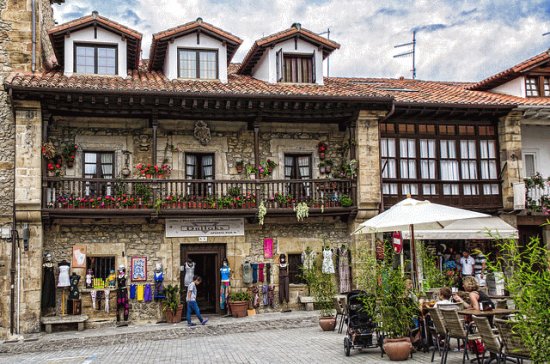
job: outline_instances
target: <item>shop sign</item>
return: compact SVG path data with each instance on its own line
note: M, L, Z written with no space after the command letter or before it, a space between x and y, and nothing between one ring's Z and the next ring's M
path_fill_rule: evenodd
M199 219L166 219L166 237L198 237L221 236L244 236L244 219L240 218L230 218L226 219L210 218L201 218Z

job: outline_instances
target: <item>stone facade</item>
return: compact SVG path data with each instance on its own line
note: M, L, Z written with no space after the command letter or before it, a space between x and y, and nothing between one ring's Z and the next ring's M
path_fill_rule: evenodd
M522 182L521 171L522 167L521 136L521 120L524 113L520 110L515 110L499 120L498 130L500 151L500 159L502 174L502 190L503 206L506 211L513 211L513 200L514 196L512 184L518 182Z

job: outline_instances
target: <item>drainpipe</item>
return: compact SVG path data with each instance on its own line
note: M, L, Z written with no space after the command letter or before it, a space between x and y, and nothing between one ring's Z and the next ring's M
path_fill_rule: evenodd
M13 168L13 175L14 179L13 194L12 217L12 239L10 273L10 332L13 336L15 329L15 288L16 262L16 255L17 251L15 246L19 244L18 233L16 227L16 203L15 205L16 197L15 187L16 165L15 161L16 159L16 144L14 141L13 154L14 159ZM14 129L15 127L15 120L14 121ZM13 118L15 119L15 113Z
M382 123L388 120L395 112L395 101L393 98L390 111L379 121L378 130L379 145L380 145L381 135L380 127L380 123ZM380 213L384 211L384 205L382 189L383 188L382 169L382 165L381 158L379 155L379 166L380 174L379 176L381 192L381 201L379 209Z
M32 53L32 58L31 71L34 73L36 70L36 0L32 0Z

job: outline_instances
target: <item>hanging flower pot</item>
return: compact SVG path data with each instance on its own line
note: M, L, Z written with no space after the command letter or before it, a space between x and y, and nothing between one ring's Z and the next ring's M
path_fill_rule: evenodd
M319 158L322 160L326 159L325 158L325 153L323 152L319 152Z
M326 168L325 166L321 166L319 169L321 174L325 174L326 172Z
M68 159L67 162L67 167L69 168L73 168L74 166L74 159Z

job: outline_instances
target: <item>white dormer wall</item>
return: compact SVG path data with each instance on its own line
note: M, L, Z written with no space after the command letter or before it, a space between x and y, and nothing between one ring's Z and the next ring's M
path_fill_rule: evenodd
M525 77L521 76L514 79L492 89L489 91L496 93L509 95L526 98L525 83Z
M64 70L64 74L68 76L72 75L74 72L74 43L89 43L94 44L117 45L118 49L117 60L118 64L117 66L118 76L123 77L127 77L127 45L126 41L122 39L121 35L109 31L99 27L97 27L97 38L94 37L94 27L92 26L73 32L71 32L69 37L65 37L64 48L64 55L65 61Z
M227 68L227 47L222 42L203 33L200 34L200 44L197 44L197 33L190 33L175 39L174 42L168 42L168 46L166 52L164 66L164 73L169 80L173 80L178 78L178 53L177 55L178 48L195 49L214 50L218 50L218 74L219 80L223 83L228 83Z
M315 60L316 84L323 85L323 60L322 51L316 46L299 38L297 44L297 50L295 47L295 43L294 39L290 39L277 44L272 48L268 48L252 71L252 76L257 79L272 83L277 83L276 54L281 48L283 50L283 54L313 54L315 51Z

